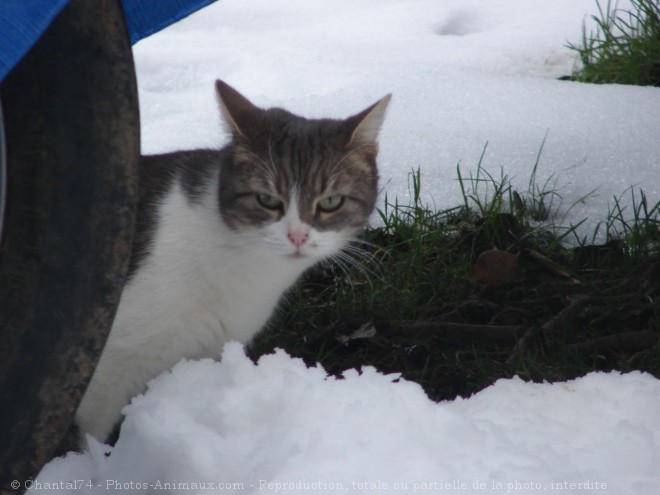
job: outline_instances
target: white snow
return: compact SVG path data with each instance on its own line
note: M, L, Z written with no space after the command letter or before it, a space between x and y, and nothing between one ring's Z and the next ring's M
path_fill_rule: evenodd
M610 85L596 86L555 80L571 72L576 56L564 44L579 41L583 20L596 11L594 0L221 0L135 46L141 105L143 150L149 153L204 146L218 147L225 143L213 94L213 80L221 77L261 106L281 106L308 117L343 117L358 111L387 93L395 95L381 137L380 169L385 192L406 201L408 171L421 166L426 197L440 208L459 204L455 169L459 161L465 174L472 172L487 141L484 167L497 177L501 168L524 190L542 140L548 133L539 169L539 182L553 176L563 197L563 210L595 188L599 195L569 212L568 222L590 216L590 227L605 216L609 200L632 185L642 186L651 201L660 200L660 89ZM237 344L227 346L221 362L185 362L153 381L147 394L136 398L128 408L120 439L108 458L104 446L94 444L91 452L52 461L40 475L32 493L79 493L65 485L69 480L100 493L118 490L167 493L168 483L189 483L169 492L290 493L534 493L547 490L565 493L660 494L660 381L646 374L594 374L563 384L530 384L517 379L502 380L468 399L432 404L417 385L366 369L362 375L349 371L343 380L329 379L321 368L309 368L280 352L252 365Z
M609 203L632 185L642 187L650 199L660 199L660 88L593 85L556 80L560 76L570 74L577 56L564 45L580 41L583 22L598 10L593 0L221 0L164 31L137 44L135 51L140 91L144 152L151 153L204 146L217 147L224 143L213 92L213 81L220 77L261 106L281 106L308 117L346 117L390 92L394 95L381 137L380 169L384 188L405 203L408 192L408 172L421 166L427 201L439 207L453 207L461 202L455 167L460 162L463 172L475 171L482 149L488 144L483 166L497 177L501 167L519 189L524 191L542 141L547 132L538 177L542 185L550 175L563 199L559 221L574 203L595 190L598 196L570 211L565 223L590 218L582 232L587 235L606 215Z
M301 360L291 358L282 351L261 358L257 366L245 356L239 343L227 344L220 363L209 360L180 362L173 370L152 381L147 395L137 397L127 409L121 436L108 458L99 444L90 453L74 454L51 462L41 474L35 487L43 489L66 480L86 480L83 489L105 494L125 487L152 493L167 488L192 494L219 491L231 493L522 493L560 490L565 493L659 494L660 488L660 381L645 373L595 373L573 381L554 385L526 383L519 379L503 380L470 398L436 404L429 401L419 385L365 368L361 375L354 371L347 372L343 380L328 378L322 368L307 369Z

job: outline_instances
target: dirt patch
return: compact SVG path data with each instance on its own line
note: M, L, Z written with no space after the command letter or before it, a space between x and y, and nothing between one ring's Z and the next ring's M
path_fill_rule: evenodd
M521 251L507 254L504 265L516 257L515 275L495 282L476 277L469 295L450 301L439 299L427 302L410 319L384 319L372 308L356 308L348 318L335 317L332 312L317 307L280 320L260 337L249 352L253 359L278 347L310 364L321 363L330 374L340 376L345 369L372 366L384 373L397 373L407 380L418 382L432 400L449 400L459 396L469 396L500 379L516 376L535 381L561 381L581 376L591 371L640 370L649 372L660 378L660 259L648 259L623 277L617 267L626 263L626 251L620 242L568 250L551 260L538 252ZM342 271L330 265L320 267L308 274L297 292L298 297L313 299L336 285ZM464 279L473 278L480 258L475 254L472 267L464 271ZM501 267L496 258L496 270Z

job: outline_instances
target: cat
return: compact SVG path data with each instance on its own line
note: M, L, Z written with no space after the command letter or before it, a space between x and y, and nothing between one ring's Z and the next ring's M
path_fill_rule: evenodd
M218 357L224 343L231 340L248 343L267 322L284 292L311 266L340 252L367 222L374 208L378 192L377 139L391 95L386 96L361 112L344 120L302 118L280 108L260 109L226 83L217 80L216 91L221 112L232 139L222 150L192 150L140 157L139 196L134 245L127 280L107 343L75 417L80 434L87 433L104 443L121 420L121 409L146 388L146 383L184 358Z

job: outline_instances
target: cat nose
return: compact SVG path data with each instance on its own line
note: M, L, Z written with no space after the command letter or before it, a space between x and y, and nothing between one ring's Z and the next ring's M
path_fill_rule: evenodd
M300 230L288 231L288 238L293 245L298 248L305 244L309 236L307 232Z

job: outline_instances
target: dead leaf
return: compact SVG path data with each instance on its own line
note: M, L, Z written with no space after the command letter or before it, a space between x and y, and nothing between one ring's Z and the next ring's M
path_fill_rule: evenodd
M521 278L522 272L519 261L518 256L513 254L497 250L498 249L491 249L480 254L476 262L469 275L470 280L475 283L483 284L494 287L514 282Z
M347 345L351 340L371 338L375 336L377 332L375 327L372 322L368 322L363 324L358 328L350 335L339 335L335 338L342 344Z

